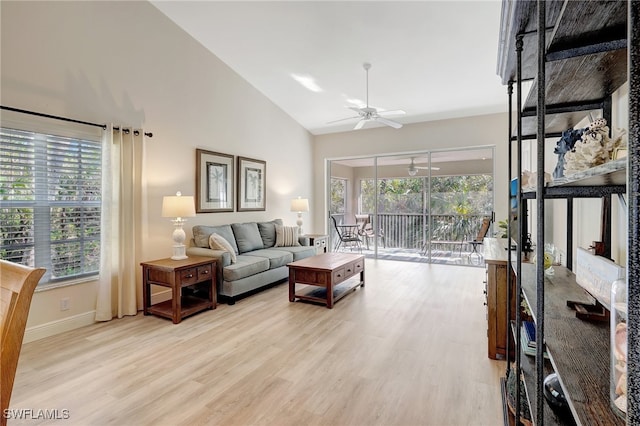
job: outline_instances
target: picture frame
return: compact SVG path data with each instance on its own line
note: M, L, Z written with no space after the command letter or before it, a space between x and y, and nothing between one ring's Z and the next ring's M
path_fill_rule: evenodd
M235 203L234 192L234 165L234 156L226 154L199 149L196 149L196 213L233 212Z
M266 211L266 161L259 160L238 156L237 159L237 190L238 194L237 211Z

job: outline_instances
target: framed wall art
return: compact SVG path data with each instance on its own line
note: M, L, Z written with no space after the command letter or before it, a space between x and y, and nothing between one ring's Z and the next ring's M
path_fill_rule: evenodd
M258 160L237 156L237 165L238 175L237 179L238 191L238 200L237 211L266 211L266 161Z
M196 149L196 213L230 212L234 211L234 156L200 149Z

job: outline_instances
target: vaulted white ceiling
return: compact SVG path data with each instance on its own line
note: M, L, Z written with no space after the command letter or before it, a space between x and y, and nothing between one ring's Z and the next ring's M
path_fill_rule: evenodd
M373 64L369 74L369 105L388 110L403 109L407 115L392 118L404 124L425 121L506 111L506 91L496 74L496 62L501 3L497 0L483 1L253 1L175 1L153 0L155 6L314 135L353 129L357 119L331 124L326 122L356 115L346 107L366 103L365 72L361 66L365 61ZM380 125L367 122L366 128Z

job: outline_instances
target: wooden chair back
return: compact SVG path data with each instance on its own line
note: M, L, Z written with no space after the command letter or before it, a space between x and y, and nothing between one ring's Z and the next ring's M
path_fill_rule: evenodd
M5 426L7 421L4 415L6 409L8 409L20 352L22 344L31 302L34 291L40 279L46 270L42 268L32 268L3 260L0 260L0 373L0 425Z
M474 241L477 242L482 242L486 235L489 229L491 222L491 217L484 217L479 231L477 236Z

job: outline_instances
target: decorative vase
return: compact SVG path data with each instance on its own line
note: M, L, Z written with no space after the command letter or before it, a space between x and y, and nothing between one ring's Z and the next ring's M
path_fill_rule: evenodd
M614 282L611 287L610 333L610 356L611 360L610 371L610 391L611 405L614 412L622 418L626 418L627 406L627 284L625 279L619 279Z

